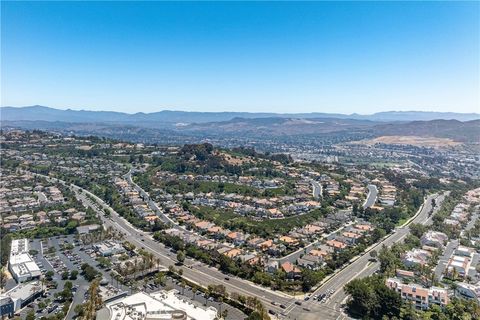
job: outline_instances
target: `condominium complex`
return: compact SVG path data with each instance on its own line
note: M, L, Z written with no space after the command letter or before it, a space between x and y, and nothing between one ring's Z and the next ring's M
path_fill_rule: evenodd
M416 284L408 284L402 283L401 279L393 278L388 278L386 281L386 285L397 292L401 295L402 299L407 300L412 302L417 309L428 309L431 304L436 304L441 306L445 306L449 302L448 293L446 289L436 287L426 288L420 285Z

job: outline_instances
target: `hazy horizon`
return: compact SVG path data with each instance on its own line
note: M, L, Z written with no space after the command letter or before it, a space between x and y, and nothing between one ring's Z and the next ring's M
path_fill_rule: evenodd
M161 112L165 111L170 112L188 112L211 113L250 113L255 114L266 113L270 113L286 115L290 114L313 113L338 114L347 115L354 115L354 114L366 116L384 112L406 112L444 113L467 114L480 114L480 112L466 112L446 111L424 110L404 109L406 110L386 110L369 113L354 112L350 113L334 112L335 111L327 112L318 111L302 112L286 112L264 111L254 111L232 110L207 111L197 110L193 110L167 109L159 109L146 112L140 110L132 112L104 109L99 108L97 109L89 109L81 107L76 108L74 107L55 107L36 104L38 105L24 106L18 106L4 105L0 106L2 108L8 107L11 108L44 107L65 111L69 110L76 111L108 112L118 112L132 115L139 113L145 113L145 114Z
M129 113L168 110L210 112L246 112L371 114L384 111L420 111L478 113L480 109L480 9L479 2L420 2L331 3L325 2L289 3L285 2L239 3L97 2L1 2L1 21L1 106L42 105L60 109L117 111Z

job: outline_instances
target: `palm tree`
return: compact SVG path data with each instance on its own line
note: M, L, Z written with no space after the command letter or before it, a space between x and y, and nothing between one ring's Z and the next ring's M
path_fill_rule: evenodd
M138 266L139 264L137 259L134 259L134 277L135 275L136 274L138 270Z
M222 319L226 319L228 315L228 309L226 309L222 311L224 312L222 314L221 312L221 316L224 318Z
M208 288L205 292L205 306L207 306L207 302L209 297L210 297L210 291Z
M450 289L453 290L453 296L456 296L456 293L458 286L456 282L452 282L450 285Z
M193 298L193 300L195 300L197 289L194 285L192 288Z
M223 297L220 296L218 299L219 303L220 312L220 316L222 313L222 309Z
M183 278L180 285L182 289L182 295L184 295L184 292L186 285L185 279L184 281Z

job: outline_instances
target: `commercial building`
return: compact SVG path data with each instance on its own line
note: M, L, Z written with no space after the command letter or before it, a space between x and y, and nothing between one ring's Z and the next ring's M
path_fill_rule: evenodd
M445 289L436 287L426 288L420 285L416 284L404 284L400 279L394 278L387 278L386 283L387 287L397 292L401 295L402 299L409 301L418 309L427 310L431 304L435 304L439 305L443 307L449 303L448 291Z
M41 276L41 271L28 252L28 239L16 239L12 240L10 256L9 261L9 269L12 275L17 282L23 282L38 278Z
M0 316L1 318L8 317L13 317L15 311L14 309L14 305L13 301L10 297L6 296L0 296Z
M43 291L41 283L38 281L33 281L35 282L22 283L5 293L0 296L0 311L2 315L6 314L10 314L15 312L23 308L32 302L41 295L42 295Z
M120 243L113 241L105 241L101 243L94 245L96 251L101 255L105 257L110 256L117 254L119 254L125 252L125 251L124 247Z
M101 228L100 227L98 224L94 224L90 225L78 226L77 229L78 234L88 234L97 230Z
M161 291L149 294L144 292L139 292L130 296L114 300L106 304L104 308L97 313L97 319L126 320L214 320L217 316L217 310L212 307L204 307L191 301L177 295L174 289L169 291Z

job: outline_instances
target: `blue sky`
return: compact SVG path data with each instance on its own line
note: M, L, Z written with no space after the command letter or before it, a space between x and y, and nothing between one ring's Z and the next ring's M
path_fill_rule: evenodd
M340 2L292 3L280 2L244 3L88 2L2 2L1 21L1 105L6 106L44 105L65 109L113 110L133 113L165 110L213 111L370 113L389 110L420 110L470 112L480 112L480 24L480 2L461 3L457 2Z

